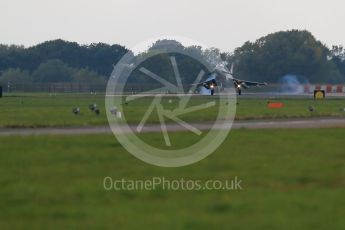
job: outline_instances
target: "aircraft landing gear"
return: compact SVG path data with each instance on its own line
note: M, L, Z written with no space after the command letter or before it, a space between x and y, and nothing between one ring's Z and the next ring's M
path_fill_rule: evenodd
M214 94L214 89L212 89L211 92L211 96L215 95Z

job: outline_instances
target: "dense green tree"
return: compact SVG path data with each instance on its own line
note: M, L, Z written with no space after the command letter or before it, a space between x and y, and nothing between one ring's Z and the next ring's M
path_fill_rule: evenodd
M330 53L329 49L319 41L308 31L304 31L292 30L293 31L278 32L261 38L254 42L247 42L241 47L236 49L232 58L235 65L235 74L243 78L251 80L273 82L277 82L283 76L287 74L291 74L303 77L312 82L340 82L344 80L344 76L342 76L335 65L329 61L328 57Z
M331 54L329 58L336 66L343 77L344 75L345 77L345 49L341 45L339 46L333 46L331 50Z
M178 70L179 70L182 83L186 85L194 83L197 76L204 67L198 60L215 60L214 55L220 54L218 49L203 50L200 46L195 46L185 47L180 43L174 40L159 40L152 45L148 50L138 54L135 59L135 63L140 63L140 67L144 67L159 76L167 80L171 83L177 85L171 60L171 57L174 57L178 65ZM128 80L133 83L159 84L158 82L140 71L139 69L135 69Z
M10 68L2 73L0 76L0 82L2 85L6 85L8 82L11 83L27 83L31 82L31 80L30 75L28 71L22 71L22 70L18 68L14 69L15 68Z
M32 75L34 82L50 83L59 82L68 82L72 81L72 69L62 61L57 59L52 59L54 60L49 60L39 65L39 67L34 71Z
M79 83L98 84L106 84L107 80L107 77L103 76L100 76L98 73L87 68L84 68L80 69L74 69L72 72L72 81L75 82Z
M129 50L122 46L118 45L109 45L101 43L86 45L79 45L78 43L61 40L54 40L52 41L48 41L25 49L23 46L14 46L0 45L0 71L3 71L9 68L18 68L32 72L38 68L40 64L52 59L59 59L71 67L76 68L88 68L102 75L109 76L115 63L116 64Z

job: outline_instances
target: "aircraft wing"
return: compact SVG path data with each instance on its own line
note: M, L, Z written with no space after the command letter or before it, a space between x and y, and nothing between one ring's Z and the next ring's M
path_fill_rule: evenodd
M215 76L211 76L204 81L196 84L192 84L192 85L197 86L202 86L206 88L207 89L212 89L216 86L218 86L216 79L216 77Z
M269 85L265 82L258 82L246 81L237 79L233 79L237 84L244 85L248 87L253 86L258 86L258 87L262 86L266 86Z

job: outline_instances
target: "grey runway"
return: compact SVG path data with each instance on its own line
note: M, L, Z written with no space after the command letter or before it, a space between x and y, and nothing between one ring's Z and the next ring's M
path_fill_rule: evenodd
M232 126L233 129L278 129L282 128L287 129L314 128L330 128L334 127L345 128L345 118L319 118L315 119L304 119L272 120L261 120L239 121L235 121ZM0 136L18 136L41 135L75 135L98 134L111 134L110 126L88 126L86 127L53 128L20 128L8 129L4 128L0 129ZM148 133L161 132L161 128L159 124L147 124L142 131L144 133ZM185 128L177 124L166 124L168 132L187 131ZM192 123L191 125L200 130L207 130L213 127L213 124L209 123ZM229 129L230 123L228 126L220 125L215 125L215 129ZM119 130L118 133L124 133L127 131ZM136 127L132 126L131 129L134 131Z

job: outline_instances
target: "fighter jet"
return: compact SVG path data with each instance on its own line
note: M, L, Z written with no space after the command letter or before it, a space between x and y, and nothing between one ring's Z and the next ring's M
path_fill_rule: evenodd
M241 95L242 93L242 89L247 89L252 86L258 86L256 87L265 86L269 85L265 82L262 83L258 82L254 82L243 80L238 79L234 77L233 72L233 64L230 71L224 66L226 65L220 64L222 65L217 65L213 71L209 76L204 82L198 83L198 86L201 86L205 88L211 92L211 95L214 95L214 91L217 86L221 86L221 83L219 83L221 78L225 79L227 81L232 81L238 94Z
M212 97L214 94L214 92L215 88L219 85L218 84L216 80L216 76L215 74L211 74L205 81L198 84L197 85L197 86L201 86L208 90L210 90Z

